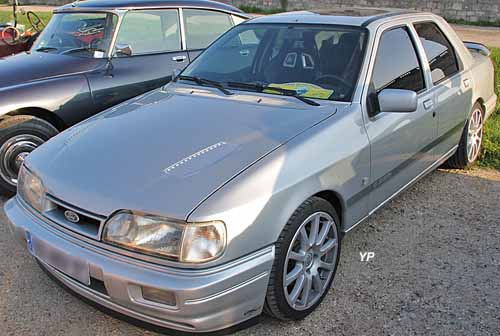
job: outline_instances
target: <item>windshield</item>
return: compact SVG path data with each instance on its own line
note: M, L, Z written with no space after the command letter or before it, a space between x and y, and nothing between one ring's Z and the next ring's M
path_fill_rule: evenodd
M32 51L62 54L81 57L98 58L104 57L108 51L116 25L117 18L114 14L108 13L60 13L54 15L33 46Z
M276 88L289 90L303 97L344 101L350 101L357 82L365 48L365 30L359 28L325 25L242 24L232 29L213 44L183 71L181 78L189 76L218 82L228 88L236 88L240 90L252 90L259 86L265 94L283 94L277 89L272 90L264 88Z

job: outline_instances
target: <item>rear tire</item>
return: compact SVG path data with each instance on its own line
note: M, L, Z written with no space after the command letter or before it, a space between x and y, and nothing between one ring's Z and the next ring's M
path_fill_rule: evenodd
M337 269L340 253L339 217L330 203L318 197L312 197L304 202L293 214L283 229L275 246L275 258L269 281L264 308L265 312L273 317L283 320L296 320L304 318L312 312L323 300L330 288Z
M32 116L24 115L13 116L8 117L0 121L0 193L9 196L16 192L17 184L17 176L19 169L27 155L50 138L58 134L58 130L49 123L41 119Z
M483 133L484 119L484 112L482 106L477 102L473 107L472 112L463 130L457 150L454 155L445 162L444 167L455 169L465 169L476 161L480 154Z

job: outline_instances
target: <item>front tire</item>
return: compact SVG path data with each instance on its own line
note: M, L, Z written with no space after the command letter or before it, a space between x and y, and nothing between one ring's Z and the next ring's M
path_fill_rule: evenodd
M480 153L482 143L484 120L484 112L480 104L476 103L473 107L472 112L464 128L457 150L453 156L448 159L445 164L445 168L461 169L465 169L476 161Z
M8 117L0 121L0 193L9 196L16 192L17 184L17 177L19 170L27 155L50 138L58 134L58 130L49 123L41 119L32 116L22 115Z
M323 199L316 197L312 197L304 202L293 214L282 231L276 244L275 259L269 281L264 309L267 314L282 320L297 320L306 317L321 303L330 288L337 269L340 253L339 217L332 205Z

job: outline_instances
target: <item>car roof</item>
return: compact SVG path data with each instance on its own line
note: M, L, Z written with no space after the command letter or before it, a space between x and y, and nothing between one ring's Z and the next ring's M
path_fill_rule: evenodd
M88 0L86 1L77 1L63 6L56 9L55 12L73 10L104 10L140 8L141 9L147 9L171 7L189 7L213 9L242 14L244 14L241 10L233 6L216 1L204 0Z
M296 11L288 12L267 16L261 16L246 23L299 23L322 24L335 24L367 27L370 23L377 21L392 18L408 16L417 14L418 12L409 10L397 9L376 8L362 7L345 7L341 8L334 8L305 11Z

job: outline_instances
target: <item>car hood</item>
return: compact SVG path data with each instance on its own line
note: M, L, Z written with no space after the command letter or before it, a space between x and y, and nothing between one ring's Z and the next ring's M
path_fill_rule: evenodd
M130 209L184 220L196 206L218 188L254 162L301 132L335 113L337 107L329 102L319 107L311 106L292 98L242 93L226 96L216 90L172 84L161 90L157 90L117 106L69 129L47 142L28 157L27 166L41 177L50 194L68 203L93 213L106 216L120 209Z
M102 59L84 58L46 53L36 52L32 53L23 53L3 58L0 58L0 89L14 85L22 84L28 82L60 76L91 71L106 64L106 60Z

